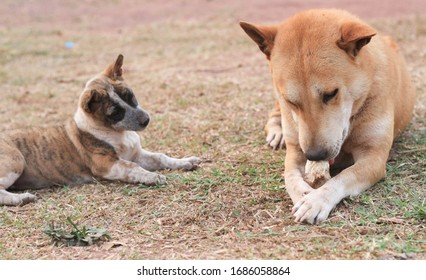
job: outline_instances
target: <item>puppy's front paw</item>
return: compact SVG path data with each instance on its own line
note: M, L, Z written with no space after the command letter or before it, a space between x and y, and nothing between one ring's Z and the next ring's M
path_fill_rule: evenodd
M157 174L157 180L156 184L161 185L163 185L167 183L166 176L159 174Z
M292 213L295 218L295 222L305 222L311 224L318 224L325 220L329 215L330 211L336 206L327 197L325 192L321 189L316 189L301 198L301 200L296 203L292 209Z
M151 186L154 185L162 185L166 184L166 178L164 175L153 173L148 174L150 175L144 176L144 178L139 182L145 185Z
M200 163L201 163L201 159L197 157L193 156L191 157L181 159L182 163L182 168L186 170L191 171L197 169Z

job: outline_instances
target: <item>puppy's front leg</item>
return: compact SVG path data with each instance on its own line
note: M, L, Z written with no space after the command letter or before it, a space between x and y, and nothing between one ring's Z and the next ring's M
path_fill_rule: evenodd
M366 153L363 152L358 155L354 154L355 164L344 170L335 177L326 182L323 186L312 191L295 204L292 211L296 222L307 222L311 224L318 224L326 219L333 208L344 198L348 196L353 196L357 195L378 181L385 176L386 161L388 153L384 151L380 152L378 147L377 150L371 150Z
M140 165L144 169L152 171L166 169L175 170L177 169L192 170L196 169L201 161L198 157L189 157L180 159L169 157L167 155L160 153L155 153L140 149L137 154L135 162Z
M301 200L307 194L314 190L312 187L307 184L303 178L304 168L306 161L306 159L302 151L298 145L287 143L287 150L285 160L285 170L284 174L285 178L285 186L288 193L294 204Z
M165 184L166 182L166 177L162 175L151 172L144 169L136 163L128 161L122 160L117 160L112 166L108 173L102 177L109 180L118 180L131 183L141 183L146 185Z

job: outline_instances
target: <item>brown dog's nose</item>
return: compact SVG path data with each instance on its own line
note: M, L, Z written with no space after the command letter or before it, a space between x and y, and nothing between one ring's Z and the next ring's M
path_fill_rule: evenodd
M306 158L311 161L319 161L326 160L328 155L328 153L326 150L322 149L309 149L305 154Z

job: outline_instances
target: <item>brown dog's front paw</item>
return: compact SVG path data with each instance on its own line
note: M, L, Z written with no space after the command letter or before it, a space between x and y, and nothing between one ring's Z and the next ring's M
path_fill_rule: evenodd
M282 149L285 147L285 143L281 126L274 126L270 128L269 127L266 139L267 144L273 149L275 150Z
M327 199L326 193L322 192L321 193L321 189L316 189L303 197L300 201L296 203L292 209L292 214L295 218L295 222L303 222L316 225L326 220L329 215L331 211L335 206L335 204Z
M301 178L300 178L296 180L289 180L286 183L285 187L293 203L294 204L298 203L303 197L307 195L312 191L314 190L310 185Z

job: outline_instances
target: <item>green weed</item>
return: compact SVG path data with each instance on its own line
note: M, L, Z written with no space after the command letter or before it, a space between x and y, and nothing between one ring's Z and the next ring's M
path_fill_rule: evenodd
M61 226L56 226L53 222L47 226L47 227L43 232L48 235L51 239L52 244L57 245L63 244L67 246L87 246L92 245L98 242L107 240L111 238L106 229L101 229L88 227L84 226L79 228L71 219L70 217L67 217L66 221L72 228L71 232L66 230Z

